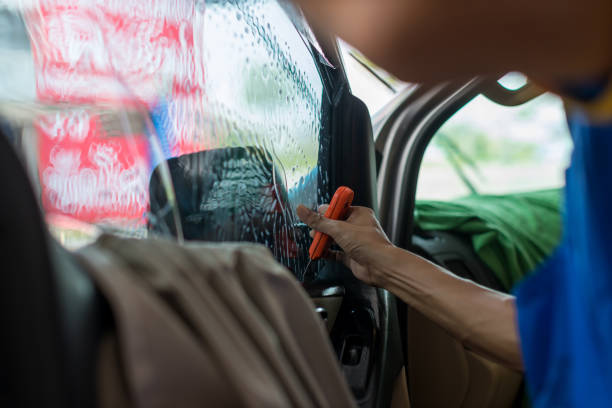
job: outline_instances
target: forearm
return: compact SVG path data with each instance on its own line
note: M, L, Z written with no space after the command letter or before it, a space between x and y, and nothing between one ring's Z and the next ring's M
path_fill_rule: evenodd
M331 220L321 215L326 209L321 207L318 214L301 205L297 209L298 216L313 229L330 235L343 250L334 252L333 256L350 268L357 278L369 284L385 288L447 330L468 347L487 355L515 369L523 369L516 323L516 310L513 296L496 292L455 276L441 268L413 254L393 246L376 219L372 209L361 207L351 207L349 216L346 221Z
M522 369L522 361L516 321L516 310L514 297L485 288L470 281L456 277L437 265L406 251L396 248L390 248L377 272L378 284L394 294L448 331L466 346L501 362L515 369Z

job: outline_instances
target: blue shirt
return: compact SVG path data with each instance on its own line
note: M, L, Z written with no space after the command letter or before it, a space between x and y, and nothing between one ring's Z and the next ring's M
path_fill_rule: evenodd
M580 95L592 100L591 105L568 103L568 120L574 144L571 166L566 173L563 241L551 258L532 276L524 281L516 288L519 332L528 388L534 407L612 407L612 92L595 93L588 91Z

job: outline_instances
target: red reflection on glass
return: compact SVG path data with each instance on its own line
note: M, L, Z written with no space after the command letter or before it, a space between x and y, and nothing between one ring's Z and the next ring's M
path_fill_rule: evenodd
M193 106L202 106L204 88L204 74L200 47L194 44L194 22L199 18L193 2L176 0L103 1L85 0L41 0L33 10L25 15L30 33L36 72L36 89L39 100L52 104L104 104L113 109L129 109L146 112L159 105L180 104L187 114ZM97 117L84 109L39 117L37 128L40 138L39 153L39 169L42 188L42 203L47 213L69 215L82 221L93 222L104 220L140 220L144 226L144 215L148 208L148 182L152 165L146 136L137 134L127 135L120 132L109 137ZM171 117L175 125L161 130L160 138L167 147L167 153L173 155L202 150L204 146L185 137L185 125L179 124Z
M93 222L117 219L140 219L148 208L148 147L143 139L119 138L107 137L96 116L91 116L82 111L77 113L57 114L39 118L37 128L40 137L39 148L39 168L42 187L42 204L48 214L58 214L69 215L82 221Z
M204 78L202 65L197 63L197 49L194 45L193 21L195 16L192 2L166 0L150 1L58 1L43 0L36 11L26 15L30 30L36 68L38 97L42 100L54 102L118 102L127 103L142 102L149 106L157 102L164 93L192 93L203 88Z

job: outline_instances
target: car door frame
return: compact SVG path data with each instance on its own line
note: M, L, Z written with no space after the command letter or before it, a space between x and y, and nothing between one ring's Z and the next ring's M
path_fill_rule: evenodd
M320 73L329 91L329 97L332 108L330 121L332 138L330 151L331 187L332 191L343 184L355 189L356 194L354 205L363 205L378 211L376 160L371 118L365 104L352 94L339 49L337 37L315 30L316 37L327 60L333 67L319 61ZM402 371L403 361L396 297L384 289L371 287L359 281L342 264L327 265L329 275L339 278L346 290L343 307L348 316L352 316L369 314L372 322L372 334L371 363L364 369L367 383L366 388L355 395L359 407L390 407L394 386ZM341 347L335 343L343 370L352 388L356 377L363 378L364 373L344 367ZM332 343L335 335L332 331Z
M376 150L379 157L378 180L379 214L382 227L395 245L407 249L413 249L413 237L415 228L414 217L417 187L420 170L427 147L440 128L457 112L481 94L501 106L517 106L527 102L542 94L544 90L529 82L515 90L506 89L498 82L498 78L477 77L468 80L426 85L417 85L400 94L389 104L396 107L380 114L375 125ZM408 368L410 354L406 348L410 329L407 317L409 306L398 300L398 313L400 324L404 362ZM410 393L410 378L408 378L408 387Z

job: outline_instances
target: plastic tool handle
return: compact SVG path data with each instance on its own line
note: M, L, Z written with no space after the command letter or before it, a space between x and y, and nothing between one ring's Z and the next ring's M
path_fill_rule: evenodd
M324 217L335 220L344 220L347 216L348 210L352 203L354 196L354 192L349 187L341 186L336 191L324 215ZM309 253L311 260L315 260L320 259L329 248L332 242L331 237L323 233L317 231L315 233L313 241L309 249Z

